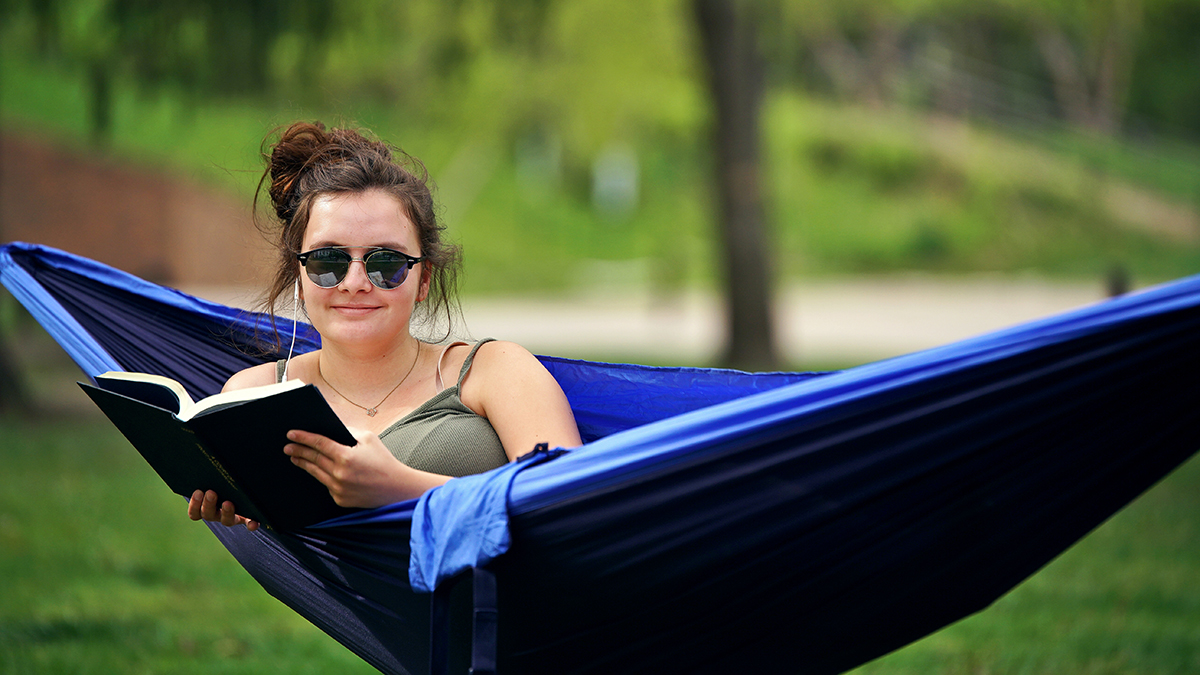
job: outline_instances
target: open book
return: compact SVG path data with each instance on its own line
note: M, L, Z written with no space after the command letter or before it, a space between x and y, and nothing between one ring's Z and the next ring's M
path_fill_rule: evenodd
M168 377L146 373L110 371L97 376L99 386L108 391L136 399L159 408L171 411L182 421L187 421L196 415L225 408L242 402L269 396L305 386L303 382L297 380L219 393L206 397L197 402L193 401L181 383Z
M356 441L315 387L296 380L216 394L194 402L180 383L155 374L112 372L97 376L95 386L79 383L83 389L175 493L189 498L196 489L216 491L221 501L232 501L238 514L278 529L296 529L354 511L337 505L321 483L293 464L283 450L288 430L299 429L321 434L349 446Z

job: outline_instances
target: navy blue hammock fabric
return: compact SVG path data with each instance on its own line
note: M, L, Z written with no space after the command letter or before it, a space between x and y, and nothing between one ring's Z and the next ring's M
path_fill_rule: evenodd
M1197 387L1200 382L1200 281L1199 276L946 346L834 373L796 374L605 364L541 357L568 396L586 444L569 452L544 452L486 474L458 479L420 498L291 532L212 527L217 537L265 589L383 672L622 673L649 672L842 672L988 606L1183 462L1200 446ZM0 250L0 278L90 376L109 369L155 372L177 378L198 396L216 391L232 372L276 355L252 354L267 319L193 298L58 250L12 243ZM317 335L303 326L300 349L316 348Z

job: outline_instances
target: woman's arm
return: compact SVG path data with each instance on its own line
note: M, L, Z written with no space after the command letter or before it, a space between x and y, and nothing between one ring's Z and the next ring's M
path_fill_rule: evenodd
M460 393L463 403L488 419L498 435L510 461L530 452L538 443L546 443L552 448L559 447L570 448L580 445L581 441L573 414L561 387L540 362L525 348L510 342L499 341L487 343L480 347Z

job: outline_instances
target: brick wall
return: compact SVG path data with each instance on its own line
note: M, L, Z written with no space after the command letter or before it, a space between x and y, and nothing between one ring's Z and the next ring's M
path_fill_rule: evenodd
M97 260L156 282L181 287L224 285L261 287L265 282L264 263L270 259L268 248L251 223L249 204L200 183L151 168L130 166L105 157L68 150L27 135L0 132L0 240L46 244Z

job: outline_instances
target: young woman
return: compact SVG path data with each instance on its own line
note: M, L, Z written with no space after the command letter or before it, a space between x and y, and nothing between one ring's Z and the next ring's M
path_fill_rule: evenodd
M265 306L273 313L281 296L292 292L321 338L321 349L288 360L247 368L228 379L226 390L269 384L287 378L315 384L359 442L348 447L316 434L294 429L280 451L326 486L338 505L373 507L416 497L454 477L493 469L530 451L541 442L557 448L581 444L573 416L559 385L530 353L516 344L486 340L475 344L456 342L441 346L416 339L409 330L415 320L437 319L443 313L449 337L458 249L444 242L423 168L418 162L352 130L296 122L272 145L263 179L277 216L278 264ZM254 528L259 525L236 514L214 491L196 491L188 505L189 517Z

